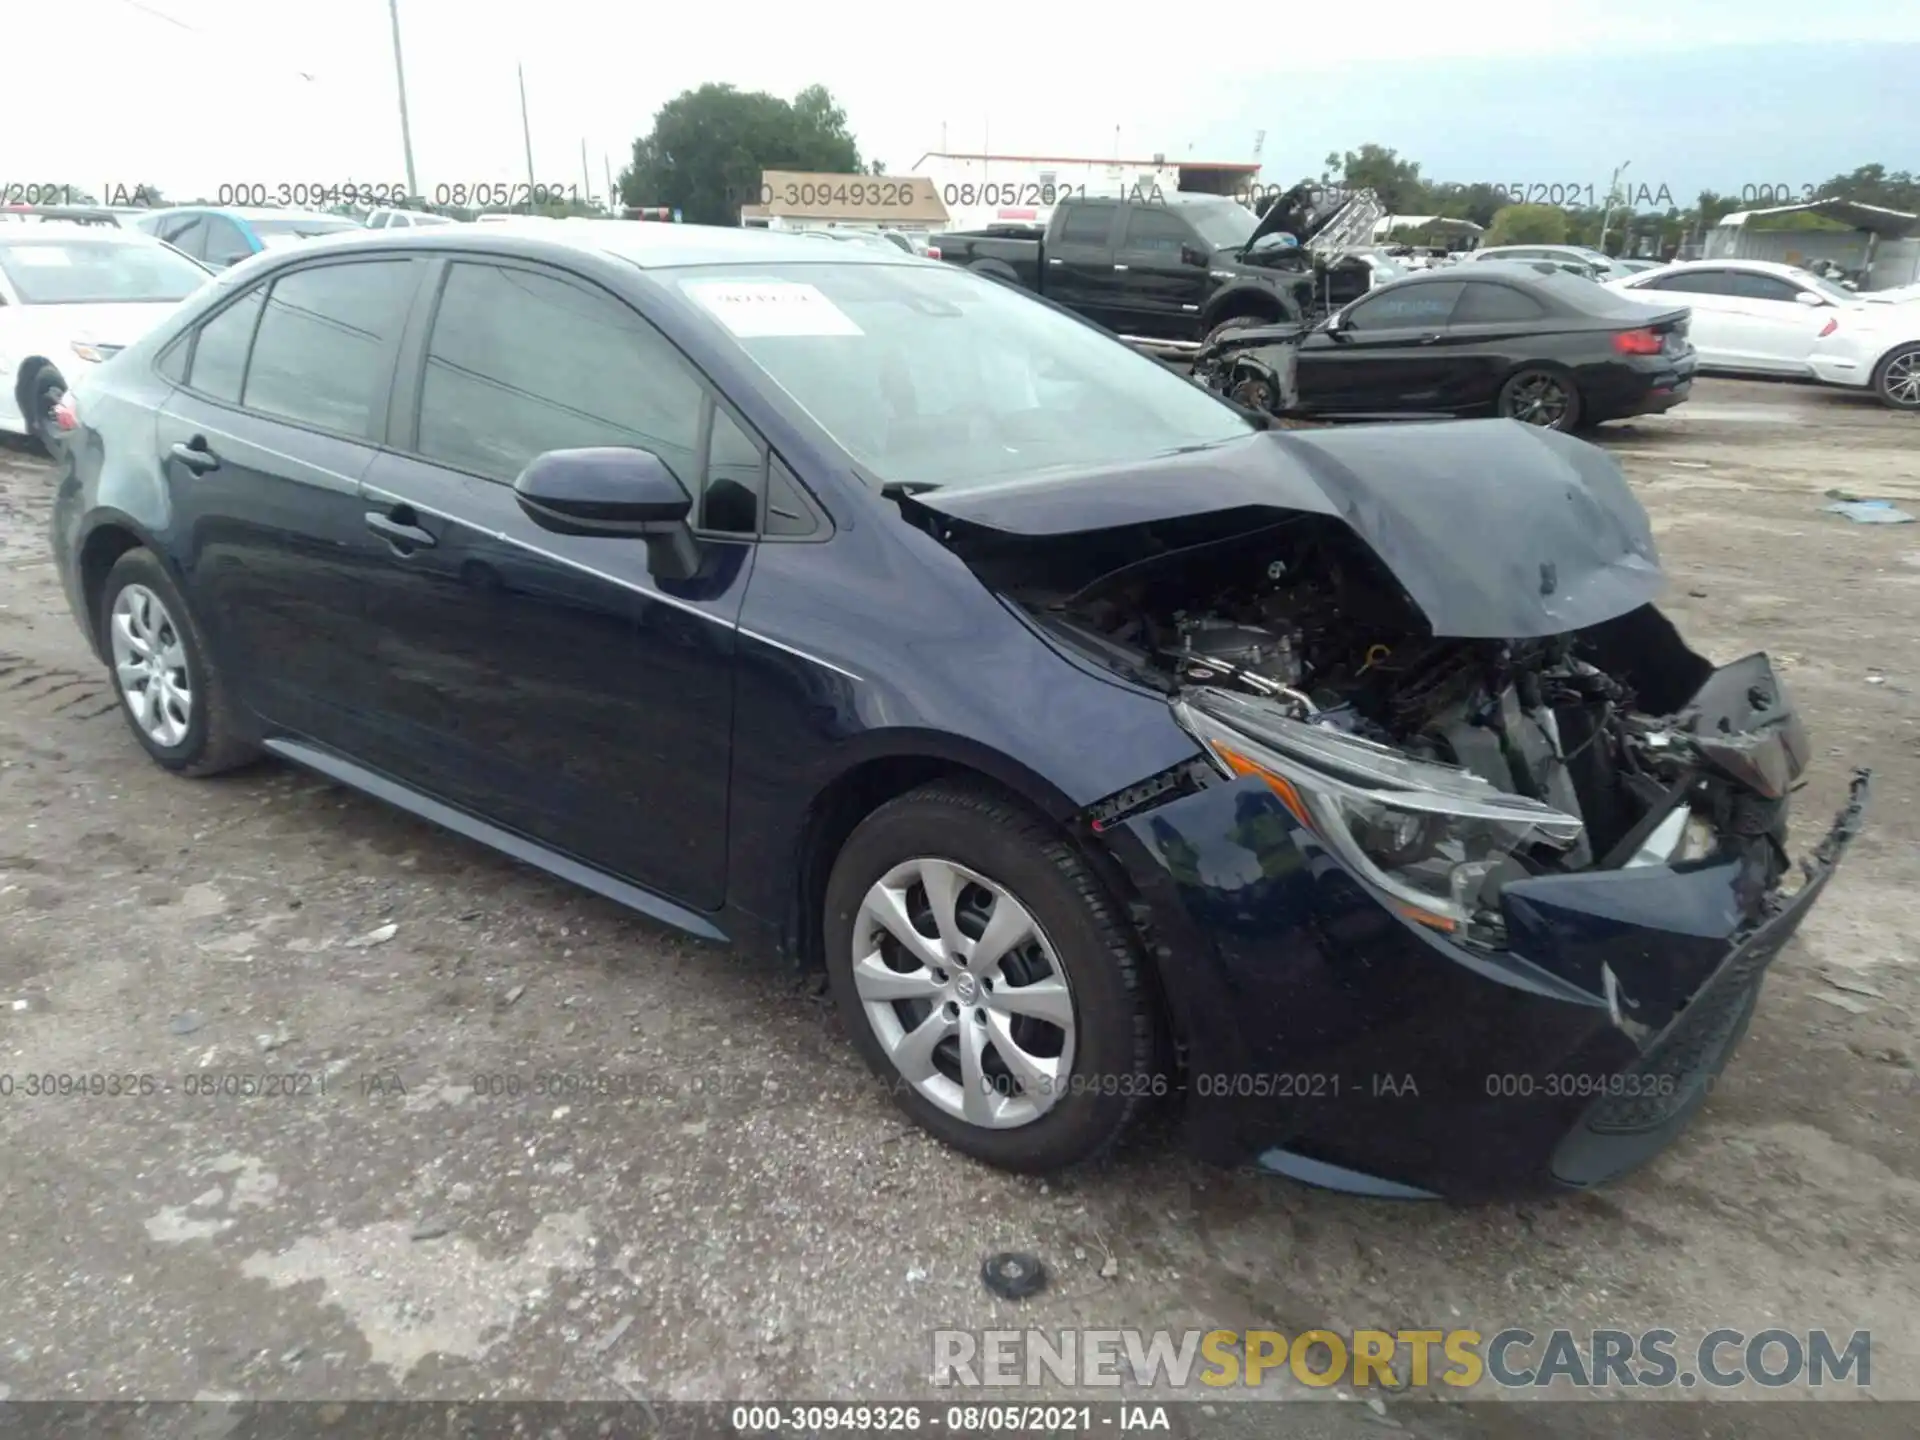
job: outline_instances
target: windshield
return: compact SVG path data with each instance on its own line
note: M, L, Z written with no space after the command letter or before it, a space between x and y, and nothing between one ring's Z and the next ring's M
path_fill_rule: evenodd
M1234 248L1246 245L1259 222L1250 210L1233 201L1225 198L1215 201L1205 201L1180 204L1175 212L1185 216L1207 243L1217 248Z
M1124 463L1245 436L1252 427L1233 410L1169 369L1019 291L956 268L831 262L688 268L675 275L680 291L706 311L760 369L879 481L955 486L1058 468Z
M263 238L274 236L306 238L362 228L358 221L342 217L313 216L269 219L250 219L248 223L256 234Z
M172 250L154 242L130 241L29 241L0 243L0 265L23 304L62 304L176 302L193 293L211 277L205 269Z

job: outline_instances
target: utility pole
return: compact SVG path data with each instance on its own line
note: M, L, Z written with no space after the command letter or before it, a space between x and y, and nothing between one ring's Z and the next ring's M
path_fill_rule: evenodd
M591 187L586 138L581 139L581 156L583 185L581 195L582 202L591 205Z
M529 189L528 206L528 213L533 214L537 184L535 176L525 91L523 65L516 65L523 125L523 138L525 146Z
M1611 214L1619 194L1619 180L1631 164L1630 159L1616 167L1609 184L1606 202L1603 212L1603 221L1597 248L1604 254L1606 241L1610 226Z
M603 165L605 169L608 199L607 203L610 213L617 215L621 213L623 203L617 191L615 177L611 167L610 157L603 155Z
M409 198L419 198L411 139L405 84L400 27L398 15L398 0L388 0L390 13L398 95L399 114Z

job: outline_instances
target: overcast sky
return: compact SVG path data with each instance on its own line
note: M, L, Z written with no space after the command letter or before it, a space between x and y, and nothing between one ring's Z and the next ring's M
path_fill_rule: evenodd
M415 158L421 185L526 179L514 64L524 61L537 177L544 183L582 183L581 141L595 191L667 98L711 79L788 95L818 80L845 105L863 152L904 173L928 149L1041 153L1248 159L1259 128L1270 181L1316 172L1326 150L1378 139L1422 160L1436 178L1533 181L1585 178L1631 139L1636 172L1648 180L1737 186L1746 168L1827 167L1773 178L1798 183L1868 159L1914 167L1920 49L1920 6L1916 1L1628 0L1545 7L1537 0L1499 0L1185 11L1128 24L1124 10L1053 7L978 8L983 23L948 26L922 7L864 0L642 6L598 0L400 0ZM213 193L222 182L404 181L387 0L62 0L55 13L57 63L9 64L0 89L0 183L50 179L100 186L154 181L175 199ZM1350 48L1368 57L1350 72L1332 68ZM1773 45L1756 60L1723 47Z

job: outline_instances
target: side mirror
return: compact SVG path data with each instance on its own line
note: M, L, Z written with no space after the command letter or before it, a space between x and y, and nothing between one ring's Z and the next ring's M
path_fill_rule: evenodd
M1180 252L1183 263L1194 266L1207 266L1212 262L1209 254L1190 244L1183 244Z
M641 539L647 547L650 569L657 579L687 579L698 571L700 556L689 522L693 501L683 485L659 457L639 448L601 447L548 451L532 459L513 484L519 506L533 522L554 533L578 536Z
M1327 333L1335 333L1341 329L1341 312L1335 311L1327 315L1320 328Z
M1801 290L1796 293L1796 301L1800 304L1811 307L1825 307L1828 303L1825 299L1809 291Z

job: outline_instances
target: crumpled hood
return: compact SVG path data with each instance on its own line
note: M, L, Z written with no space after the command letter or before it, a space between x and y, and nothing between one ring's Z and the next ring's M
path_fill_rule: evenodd
M1344 522L1384 563L1439 636L1523 640L1567 633L1617 617L1654 600L1665 585L1647 517L1610 455L1586 442L1511 420L1392 424L1311 431L1274 431L1137 465L922 492L901 503L989 531L1032 538L1095 531L1238 509L1321 514Z

